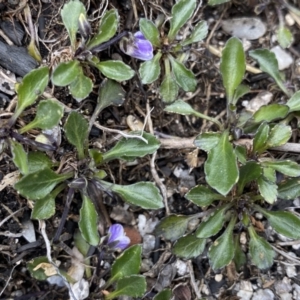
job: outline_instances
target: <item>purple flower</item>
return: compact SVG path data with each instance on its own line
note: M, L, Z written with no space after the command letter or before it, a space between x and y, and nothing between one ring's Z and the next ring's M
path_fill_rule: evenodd
M120 47L123 52L128 55L135 58L146 61L147 60L151 60L153 57L153 48L151 42L146 39L141 31L137 32L132 36L132 35L128 38L123 38L120 42Z
M118 249L123 250L130 244L130 240L129 237L126 236L124 232L123 226L119 224L113 224L115 225L111 225L108 232L108 239L107 244L109 248L113 249L118 250Z

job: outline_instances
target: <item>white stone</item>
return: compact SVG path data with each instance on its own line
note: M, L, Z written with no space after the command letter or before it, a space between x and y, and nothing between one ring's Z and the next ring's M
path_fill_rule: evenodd
M286 293L281 293L283 294L278 294L281 300L292 300L293 298L292 299L292 294Z
M30 243L35 242L36 240L36 238L34 226L32 221L30 220L28 220L22 223L23 227L22 234L25 239Z
M291 55L285 50L283 50L279 45L274 47L271 50L275 55L277 59L278 63L279 70L283 70L286 69L291 66L291 65L294 61Z
M290 14L286 14L285 16L285 20L288 26L293 26L295 24L295 20L294 19Z
M150 255L152 250L155 249L155 236L153 235L145 234L143 238L143 253L147 258Z
M245 280L241 281L240 286L240 290L242 290L252 292L253 290L253 288L251 282L247 281L243 281Z
M273 292L269 289L260 289L254 293L252 300L273 300L274 298L275 297Z
M223 275L221 274L216 274L215 276L215 280L216 282L220 282L223 278Z
M297 275L296 268L294 265L289 265L285 266L286 271L286 275L290 278L292 278L296 276Z
M293 290L293 293L294 299L300 299L300 287L299 285L294 283L292 286Z
M238 297L240 297L240 299L246 300L250 300L253 294L253 292L242 290L240 290L237 294Z
M268 91L262 91L255 97L248 102L247 106L245 106L246 110L250 111L254 113L258 110L261 106L266 105L270 103L273 97L273 94Z
M266 26L265 25L259 18L255 18L251 17L249 18L246 17L242 18L238 18L230 19L222 21L222 29L227 33L233 36L237 37L241 39L253 40L257 39L261 37L265 34L266 30Z
M183 276L188 273L188 267L186 263L187 262L185 262L181 260L177 259L176 263L175 261L175 265L177 272L178 276Z

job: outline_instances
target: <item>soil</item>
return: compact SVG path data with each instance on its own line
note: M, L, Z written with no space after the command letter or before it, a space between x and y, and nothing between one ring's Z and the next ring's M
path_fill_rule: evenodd
M198 20L207 20L209 27L209 37L197 46L187 64L197 76L198 84L197 91L193 94L180 91L178 98L187 100L194 109L225 122L225 94L219 69L219 58L209 51L208 44L218 48L224 45L230 36L221 29L220 21L236 17L254 17L258 4L262 12L258 15L267 27L267 31L261 38L251 41L251 49L270 48L278 43L273 39L278 23L277 9L281 10L284 16L289 12L282 7L280 0L268 1L250 0L246 1L234 1L211 8L205 0L197 13ZM68 288L54 285L32 278L27 268L27 263L35 257L46 255L46 247L40 231L38 221L32 221L37 239L31 243L21 234L24 222L30 220L31 210L30 202L16 193L12 186L8 185L0 191L0 299L32 300L37 299L69 299ZM210 268L206 255L184 262L188 272L182 275L176 274L168 286L173 290L174 299L197 299L197 293L201 293L202 299L249 299L237 296L237 292L243 289L244 282L248 282L254 291L270 289L274 298L261 295L261 299L300 299L300 293L296 294L296 285L300 286L299 261L290 262L286 256L278 255L272 268L266 271L260 271L249 262L241 271L237 271L232 264L216 273ZM135 77L122 85L127 95L124 104L119 107L110 107L104 110L97 120L101 125L111 129L124 130L128 129L126 118L132 116L144 123L150 107L152 126L147 123L146 131L153 131L159 137L174 136L182 138L191 138L202 132L212 129L211 124L198 118L166 113L158 92L158 82L148 86L142 85L139 78ZM39 47L44 63L52 68L60 57L54 57L54 53L69 46L66 31L63 27L59 13L65 1L0 1L1 21L12 20L19 24L24 33L19 47L27 47L30 41L23 5L28 5L40 39ZM170 213L188 215L198 213L201 209L184 198L185 193L194 185L206 182L203 167L207 155L202 151L193 152L197 160L191 163L191 153L195 148L179 148L161 149L157 152L155 167L158 174L167 190ZM151 14L153 19L161 12L169 14L175 1L113 0L108 2L108 8L117 8L120 16L120 32L125 29L134 32L138 31L138 18ZM128 227L128 235L136 236L139 243L140 237L136 230L139 216L143 215L148 219L161 219L166 216L166 210L150 211L124 205L120 198L103 193L103 201L112 223L119 222ZM146 156L133 165L115 161L107 166L105 170L117 184L129 184L141 181L154 181L150 165L151 156ZM156 246L149 258L152 264L158 263L160 272L155 272L154 267L147 272L148 292L143 299L153 299L157 291L153 288L157 282L161 282L163 267L170 266L174 269L174 263L179 260L170 253L170 243L157 237ZM88 98L79 103L70 96L67 88L52 88L49 92L71 109L79 109L87 118L91 117L96 104L98 87L103 78L94 72L95 88ZM271 91L275 102L285 101L286 97L266 74L256 75L248 72L244 81L251 87L251 93L244 96L243 100L250 100L262 91ZM295 91L299 88L299 75L296 63L300 56L299 25L295 24L290 27L295 41L289 49L295 62L284 71L286 80ZM59 240L69 247L73 248L73 235L78 226L78 218L81 205L80 195L75 194L63 232L65 238ZM112 148L116 139L116 134L93 127L90 136L90 145L97 143L102 146L103 151ZM65 205L65 195L59 195L56 200L56 214L46 222L46 232L50 241L58 228ZM9 151L4 151L0 157L0 180L8 174L12 176L16 170ZM0 117L5 118L13 111L14 95L0 91ZM113 45L101 54L101 59L109 59L119 54L125 63L129 63L137 68L140 62L125 55L120 51L118 45ZM52 254L53 259L59 260L66 270L70 265L70 258L59 243L53 247ZM98 26L99 1L82 1L89 8L88 12L94 29ZM280 246L284 241L272 233L270 240L284 252L298 256L300 250L290 244ZM90 294L88 299L101 299L100 278L93 277L90 281ZM293 298L282 298L275 285L286 281L292 288L287 293ZM72 148L63 140L61 144L65 157L72 156ZM298 203L294 201L278 201L276 205L281 207L295 207ZM285 269L286 265L294 265L296 274L290 277ZM34 109L21 119L26 123L34 117ZM193 178L176 176L176 170L185 171ZM298 143L299 131L296 127L293 137L293 142ZM97 250L92 258L92 267L97 267ZM61 153L56 153L53 158L58 162L62 160ZM299 7L300 3L296 0L289 0L294 6ZM264 227L266 222L257 218L257 222L262 222ZM108 257L107 262L112 264L112 257ZM2 36L0 42L8 43ZM121 210L114 214L116 206ZM21 75L16 73L17 81ZM292 157L287 152L285 157ZM274 156L282 155L274 152ZM300 160L296 154L295 159Z

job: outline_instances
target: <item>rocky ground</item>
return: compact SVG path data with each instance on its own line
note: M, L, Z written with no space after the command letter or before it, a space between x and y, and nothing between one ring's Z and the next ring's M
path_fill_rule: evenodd
M238 272L232 264L216 273L210 268L206 252L199 257L186 261L175 257L170 251L170 243L152 235L154 227L166 214L165 209L154 212L131 208L120 199L104 194L104 202L110 221L124 224L128 235L135 239L135 243L143 242L143 260L141 271L147 278L148 292L143 299L152 299L156 293L166 287L173 289L174 300L199 299L248 299L259 300L284 299L300 299L300 282L299 267L300 241L292 241L275 233L259 213L255 217L276 251L275 263L271 269L263 271L248 263ZM279 0L269 1L248 0L244 1L231 1L223 5L211 7L204 1L200 3L197 19L207 21L209 28L209 36L191 51L188 64L197 76L198 87L195 93L185 93L181 91L180 98L187 100L197 110L224 121L225 111L225 96L219 69L219 50L233 34L242 40L246 51L261 48L274 49L287 82L297 92L300 82L300 17L285 8ZM27 262L46 253L45 244L38 227L38 222L30 220L31 208L28 201L16 193L12 186L17 179L16 170L9 152L0 154L0 265L0 299L65 299L69 296L66 288L33 279L27 269ZM44 65L53 66L58 58L57 53L63 54L60 49L68 46L67 34L62 24L59 13L64 1L0 1L0 118L7 118L14 109L14 83L40 64L26 52L30 39L29 24L24 12L29 7L33 22L38 30L39 46ZM194 214L202 210L184 198L185 193L196 184L204 181L203 164L206 158L205 154L190 147L185 148L174 146L164 147L157 152L155 163L150 163L151 157L145 157L131 164L116 162L109 167L117 183L132 183L147 179L153 181L153 168L167 191L169 212L179 214ZM99 118L101 125L111 129L124 130L131 128L132 123L143 123L151 108L151 123L146 129L152 129L158 137L176 136L182 138L191 138L209 129L210 124L194 117L169 114L163 111L164 105L158 94L158 85L142 86L136 75L132 80L122 84L127 96L123 106L105 109ZM120 15L120 31L125 28L137 32L139 18L148 15L155 16L162 11L168 15L175 1L113 0L108 2L108 8L116 7ZM253 69L247 73L245 80L251 89L238 109L269 99L278 102L286 98L267 75L257 73L257 67L250 59ZM91 116L98 96L95 91L87 99L78 104L70 95L67 88L55 88L47 92L74 110L80 106L87 118ZM66 238L64 242L71 248L72 240L67 234L71 235L77 227L80 199L76 194L65 227ZM293 43L288 49L281 49L275 35L281 17L293 35ZM115 135L93 126L90 140L104 145L107 150L115 142ZM55 216L47 221L47 234L49 238L53 237L59 224L64 206L63 197L58 197ZM121 56L125 62L133 62L137 69L139 61L131 59L120 51L116 44L102 54L106 58ZM96 27L100 1L83 1ZM279 200L275 205L299 213L300 200L286 201ZM67 269L70 263L64 250L57 246L52 254ZM91 282L89 299L101 299L97 282ZM294 130L293 143L299 142L299 130ZM290 4L300 8L298 0L289 0ZM240 243L245 245L248 237L244 234ZM245 20L235 20L244 17L250 18L245 28ZM190 224L190 230L196 229L197 224ZM100 78L95 78L95 82L99 83Z

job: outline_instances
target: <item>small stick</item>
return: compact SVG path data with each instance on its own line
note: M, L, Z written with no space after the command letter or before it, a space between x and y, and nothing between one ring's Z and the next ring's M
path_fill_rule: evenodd
M192 286L195 293L197 297L197 299L201 299L201 294L199 289L196 283L194 273L193 267L190 259L188 262L187 260L187 264L189 269L189 273L190 277L191 285Z
M166 215L169 215L170 213L170 211L168 205L167 192L166 188L161 179L158 175L158 174L155 168L155 160L157 152L157 150L152 156L150 163L151 171L152 176L156 183L159 187L161 191L163 198L164 203L166 211Z

